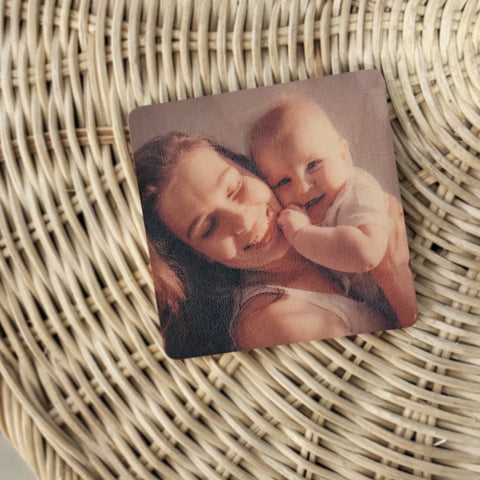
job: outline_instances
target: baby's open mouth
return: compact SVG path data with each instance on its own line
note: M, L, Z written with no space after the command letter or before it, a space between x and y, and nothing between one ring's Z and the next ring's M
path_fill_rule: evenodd
M255 234L255 239L244 248L245 251L254 249L258 249L268 244L271 238L274 226L274 219L271 213L269 208L267 206L266 214L267 218L265 223L261 229Z
M307 202L304 206L305 209L308 210L321 202L325 196L325 194L322 195L311 200Z

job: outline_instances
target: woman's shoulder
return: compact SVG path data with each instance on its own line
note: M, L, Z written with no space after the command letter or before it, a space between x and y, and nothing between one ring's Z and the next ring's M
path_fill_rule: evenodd
M258 337L261 333L262 325L269 316L274 314L276 307L275 303L282 299L282 292L277 289L275 290L264 285L251 285L236 289L234 300L234 313L230 328L232 338L236 347L240 349L254 348L252 336ZM252 323L254 318L257 320L255 325ZM253 332L255 329L260 330L258 333ZM261 346L267 346L263 343ZM259 342L263 341L259 338Z
M237 347L243 350L247 349L330 338L337 336L349 335L351 331L347 329L343 320L335 313L329 309L307 301L303 298L287 293L281 287L275 288L262 289L248 299L238 313L232 335Z

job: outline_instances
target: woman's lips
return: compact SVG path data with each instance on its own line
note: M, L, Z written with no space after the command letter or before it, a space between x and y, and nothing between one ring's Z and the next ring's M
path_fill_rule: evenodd
M255 240L248 244L244 249L245 251L255 249L255 250L259 249L263 247L269 243L272 236L273 231L274 227L274 218L268 206L266 210L267 221L267 225L265 230L263 233L259 232L255 233L255 237L261 235L261 238L259 240Z

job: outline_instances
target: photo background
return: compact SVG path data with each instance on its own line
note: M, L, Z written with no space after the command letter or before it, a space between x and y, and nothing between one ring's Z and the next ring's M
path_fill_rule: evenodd
M400 198L392 140L392 134L388 116L384 79L378 71L369 70L323 77L290 83L197 98L138 108L131 113L129 120L133 152L149 140L172 131L181 131L189 134L206 136L220 144L240 153L247 154L246 135L252 124L274 104L290 93L306 96L316 101L323 107L338 130L348 140L354 165L370 172L386 191Z

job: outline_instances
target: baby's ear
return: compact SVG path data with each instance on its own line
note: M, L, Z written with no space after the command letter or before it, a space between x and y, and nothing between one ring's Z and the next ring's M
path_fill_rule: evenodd
M349 145L346 139L342 139L341 142L341 153L342 161L343 159L345 165L348 166L352 164L351 153L350 155Z

